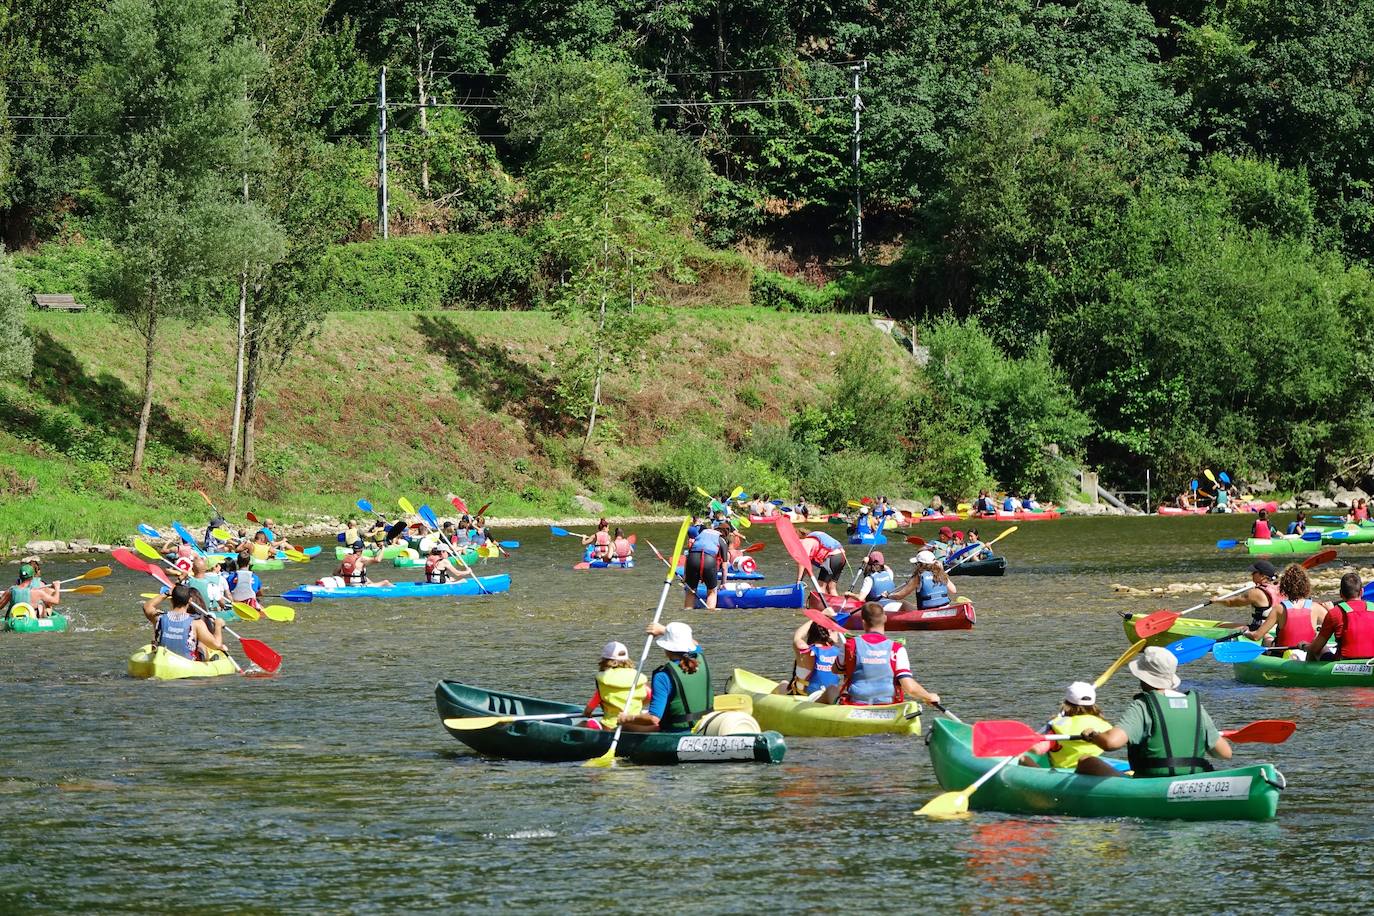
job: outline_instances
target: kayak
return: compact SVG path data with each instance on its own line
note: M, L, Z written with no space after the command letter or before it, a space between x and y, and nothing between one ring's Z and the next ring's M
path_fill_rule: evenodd
M206 661L194 661L171 652L160 646L155 648L150 644L142 647L128 659L128 674L135 678L165 680L214 677L238 673L238 669L229 655L213 650Z
M1051 520L1060 518L1060 513L1055 510L1018 510L1011 512L1000 510L993 513L980 513L970 517L984 520L1007 521L1022 521Z
M947 570L949 575L976 576L1005 576L1007 562L1004 557L993 556L980 560L964 562Z
M765 579L766 575L756 569L748 572L731 569L729 572L729 581L756 581ZM678 575L684 575L683 566L678 566L677 571Z
M808 737L845 737L883 733L919 735L921 730L920 704L914 701L870 706L835 705L812 702L801 696L774 694L779 683L737 667L726 686L726 693L746 695L752 697L754 717L762 728L776 731L785 736Z
M928 522L937 522L941 523L956 522L963 520L962 516L952 513L945 513L943 514L921 515L908 515L908 520L909 524L914 524Z
M976 613L973 603L964 600L939 608L921 609L909 602L901 602L901 609L887 612L885 629L889 631L940 630L972 629L976 620ZM856 599L818 595L812 592L807 598L807 606L819 610L824 606L839 613L849 615L844 619L836 618L848 631L862 631L862 621L859 612L863 603Z
M264 559L252 559L252 569L268 571L284 569L287 560L282 556L275 556ZM215 565L229 559L237 559L237 553L208 553L204 555L207 564L207 568L211 568Z
M1278 503L1275 501L1262 502L1254 501L1240 503L1236 505L1236 511L1240 512L1257 513L1262 510L1272 514L1278 512Z
M393 559L399 556L409 555L410 548L403 544L388 545L381 549L380 556L384 559ZM335 548L336 559L342 560L352 553L351 549L346 546L340 545ZM365 556L374 558L378 556L378 551L375 547L362 551Z
M392 565L397 568L423 568L426 564L427 557L410 551L407 555L395 557L392 561ZM460 556L463 562L473 564L486 555L482 550L470 547L462 552ZM498 552L490 556L499 556Z
M1311 554L1323 548L1320 540L1305 540L1300 537L1280 536L1268 539L1247 538L1245 542L1248 553L1252 555L1274 555Z
M752 524L776 524L780 516L779 514L764 516L750 514L749 519Z
M302 589L311 593L316 598L414 598L483 595L483 591L471 577L456 581L443 583L407 582L384 586L369 585L348 587L333 587L318 585L303 585ZM508 592L510 587L510 576L506 574L480 577L480 581L485 588L485 593L495 594Z
M1244 683L1264 686L1283 687L1374 687L1374 664L1369 660L1310 662L1270 656L1261 656L1252 661L1233 665L1233 673L1236 679Z
M1168 630L1148 638L1147 645L1162 647L1185 637L1198 636L1210 639L1220 639L1231 635L1233 630L1221 628L1219 624L1223 621L1197 619L1189 617L1179 617ZM1138 639L1133 628L1133 620L1136 615L1124 615L1123 626L1128 643L1135 643ZM1243 613L1243 609L1239 609L1237 613Z
M48 633L65 632L68 628L70 620L66 615L55 611L49 617L41 618L29 613L17 617L6 614L1 629L17 633Z
M971 795L969 808L1018 814L1193 820L1268 820L1274 818L1285 779L1272 764L1259 764L1187 776L1148 778L1083 776L1067 770L1026 766L1015 763L1005 767ZM963 790L998 763L1002 758L978 758L971 753L971 725L938 718L932 726L928 742L931 761L941 787L948 791Z
M869 532L852 534L848 538L847 543L856 545L861 544L883 545L889 542L887 537L881 533Z
M717 608L723 609L792 608L803 608L807 591L800 582L784 586L751 587L730 585L728 582L717 590ZM707 591L704 584L697 587L698 606L703 607Z
M583 561L576 564L571 568L577 570L600 569L612 568L615 569L631 569L635 567L635 562L633 556L623 560L619 559Z
M582 706L480 688L451 680L440 680L434 689L440 719L516 715L560 714L564 719L513 722L476 730L448 730L454 738L482 754L501 758L550 762L582 761L601 756L610 749L614 731L581 727ZM683 732L639 733L622 730L615 755L638 764L667 764L713 762L746 762L781 763L787 750L783 736L772 730L749 734L716 736Z
M1332 544L1361 544L1374 543L1374 526L1348 526L1322 532L1321 544L1325 545Z
M1205 515L1209 510L1203 507L1187 508L1164 506L1157 507L1157 514L1164 516Z

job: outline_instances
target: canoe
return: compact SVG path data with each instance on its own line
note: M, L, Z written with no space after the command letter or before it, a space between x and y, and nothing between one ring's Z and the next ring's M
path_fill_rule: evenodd
M1259 764L1187 776L1148 778L1082 776L1071 771L1011 764L974 792L968 803L972 809L1021 814L1191 820L1268 820L1275 817L1284 778L1272 764ZM928 742L931 761L941 787L948 791L962 790L1000 762L1001 758L974 758L971 748L971 725L938 718L932 726Z
M1320 540L1305 540L1300 537L1279 536L1267 539L1248 538L1245 542L1248 553L1252 555L1280 555L1307 554L1314 553L1323 548Z
M577 570L600 569L632 569L636 565L633 556L624 560L615 559L609 560L599 560L583 561L573 565L573 569Z
M1278 503L1274 501L1261 502L1257 501L1248 501L1236 504L1235 508L1237 512L1257 513L1262 510L1272 514L1278 512Z
M1209 510L1204 507L1199 507L1184 509L1184 508L1165 506L1161 506L1157 508L1157 515L1166 516L1205 515Z
M980 513L970 517L982 520L1001 521L1014 521L1021 522L1041 520L1051 520L1060 518L1060 513L1056 510L1018 510L1011 512L999 510L993 513Z
M276 556L261 560L253 558L252 565L253 570L269 571L284 569L287 561L284 557ZM215 564L230 559L237 559L237 554L231 553L209 553L204 555L208 568L212 568Z
M946 523L962 521L963 517L957 514L951 513L942 513L944 514L922 515L907 515L909 524L914 524L930 522Z
M394 545L388 545L381 550L381 558L386 559L393 559L399 556L407 555L410 549L407 545L398 544ZM342 560L351 554L351 549L346 546L340 545L335 548L336 559ZM363 551L364 555L370 557L378 557L378 552L376 548L370 548Z
M981 560L964 562L948 570L948 575L977 576L1005 576L1007 562L1004 557L989 557Z
M165 680L214 677L238 673L237 668L230 657L214 650L206 661L193 661L171 652L160 646L155 648L150 644L142 647L128 659L128 674L135 678Z
M1265 686L1321 688L1330 687L1374 687L1374 663L1368 660L1309 662L1270 656L1261 656L1252 661L1233 665L1233 676L1243 683Z
M614 730L589 729L574 724L581 721L582 706L480 688L451 680L440 680L435 689L439 719L495 716L561 714L568 719L514 722L478 730L448 730L453 737L479 753L501 758L547 762L582 761L603 755L610 747ZM774 731L740 735L711 736L681 732L639 733L622 731L615 755L640 764L667 764L713 762L746 762L781 763L787 749L782 735Z
M885 628L888 631L945 630L962 630L971 629L976 621L976 611L973 604L965 599L957 598L955 602L942 608L920 609L913 602L903 601L901 610L887 612ZM826 607L839 613L848 614L848 618L839 622L850 631L862 631L862 621L858 612L864 604L856 599L809 593L806 600L806 606L818 610Z
M1183 638L1193 636L1199 636L1211 639L1219 639L1230 635L1234 631L1218 627L1224 621L1196 619L1189 617L1179 617L1168 630L1148 638L1147 645L1164 646ZM1141 615L1123 615L1123 628L1128 642L1133 644L1138 640L1132 625L1135 616L1149 616L1141 613ZM1237 609L1237 615L1248 615L1246 609Z
M473 579L465 578L456 582L438 583L413 582L397 583L387 587L371 585L338 588L315 585L307 585L300 587L317 598L325 599L338 598L415 598L482 595L483 591ZM487 592L492 594L508 592L510 587L510 576L506 574L480 577L481 582Z
M717 590L717 608L723 609L792 608L800 608L804 606L806 591L802 583L794 583L789 585L757 587L735 586L727 582ZM704 584L697 587L698 607L704 607L706 592Z
M1344 545L1374 543L1374 526L1347 526L1343 528L1335 528L1322 533L1321 545L1335 544L1346 544Z
M729 573L729 581L758 581L766 578L765 574L756 570L750 572L746 572L732 569ZM678 575L684 575L683 567L679 566L677 570Z
M775 524L782 515L779 514L764 516L750 514L749 519L752 524Z
M921 730L920 704L914 701L872 706L854 706L825 704L809 701L805 697L774 694L779 683L737 667L726 687L726 693L752 696L754 717L761 727L779 732L784 736L809 737L845 737L884 733L919 735Z
M868 532L851 534L847 540L847 544L858 545L862 544L871 545L883 545L888 543L887 537L881 533Z
M423 568L426 564L427 555L423 556L417 554L413 555L396 556L392 561L392 565L397 568ZM461 553L461 559L470 565L479 561L485 554L476 548L469 548ZM491 556L499 556L498 552Z
M0 629L17 633L51 633L64 632L68 629L70 621L66 615L55 611L49 617L41 618L29 613L19 617L11 616L7 614L4 618L3 625Z

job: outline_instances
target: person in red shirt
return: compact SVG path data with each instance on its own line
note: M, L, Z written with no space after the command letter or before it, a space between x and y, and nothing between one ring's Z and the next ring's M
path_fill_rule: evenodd
M1374 658L1374 612L1365 601L1361 600L1362 584L1358 574L1352 572L1344 575L1341 580L1340 590L1341 598L1328 612L1319 630L1307 649L1308 660L1319 661L1329 641L1334 635L1338 644L1336 658L1342 660L1364 660Z
M864 632L856 638L845 640L844 683L840 703L851 705L885 705L913 697L938 707L940 696L927 690L912 677L906 647L888 638L885 632L886 613L880 603L866 602L861 610Z

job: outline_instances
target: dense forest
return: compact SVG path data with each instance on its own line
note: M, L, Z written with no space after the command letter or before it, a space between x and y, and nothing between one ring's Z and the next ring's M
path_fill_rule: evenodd
M846 354L826 395L800 399L790 417L709 446L675 433L637 457L631 479L643 499L673 499L708 466L740 467L778 490L818 488L842 460L882 488L961 495L982 484L1056 491L1060 475L1047 444L1129 486L1148 470L1172 484L1210 464L1292 489L1368 475L1374 455L1374 289L1367 264L1374 255L1374 3L1280 0L1244 2L809 0L384 0L11 0L0 20L0 234L9 253L0 266L1 365L16 378L0 391L0 417L14 429L36 424L21 392L34 345L22 329L27 290L76 292L134 329L146 353L141 422L117 461L142 467L168 321L218 314L236 327L241 355L229 473L252 477L257 392L334 310L542 309L576 329L553 358L551 405L577 421L569 472L590 475L622 441L606 378L645 358L639 345L693 301L683 290L711 290L744 272L747 304L798 312L875 309L916 327L930 363L893 372L861 350ZM386 72L386 201L379 219L380 78Z

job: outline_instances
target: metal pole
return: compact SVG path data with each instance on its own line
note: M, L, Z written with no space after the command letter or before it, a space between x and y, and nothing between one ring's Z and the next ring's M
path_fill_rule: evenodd
M387 150L387 128L386 66L380 69L378 105L379 116L378 129L378 222L383 240L389 238L389 200Z
M1150 513L1151 493L1151 473L1148 467L1145 474L1146 488L1145 510L1147 515Z
M852 229L852 240L853 258L857 262L862 259L863 247L862 204L860 158L860 120L863 104L860 94L860 74L867 68L867 61L851 66L853 99L853 110L854 120L852 142L852 162L854 193L854 211Z

